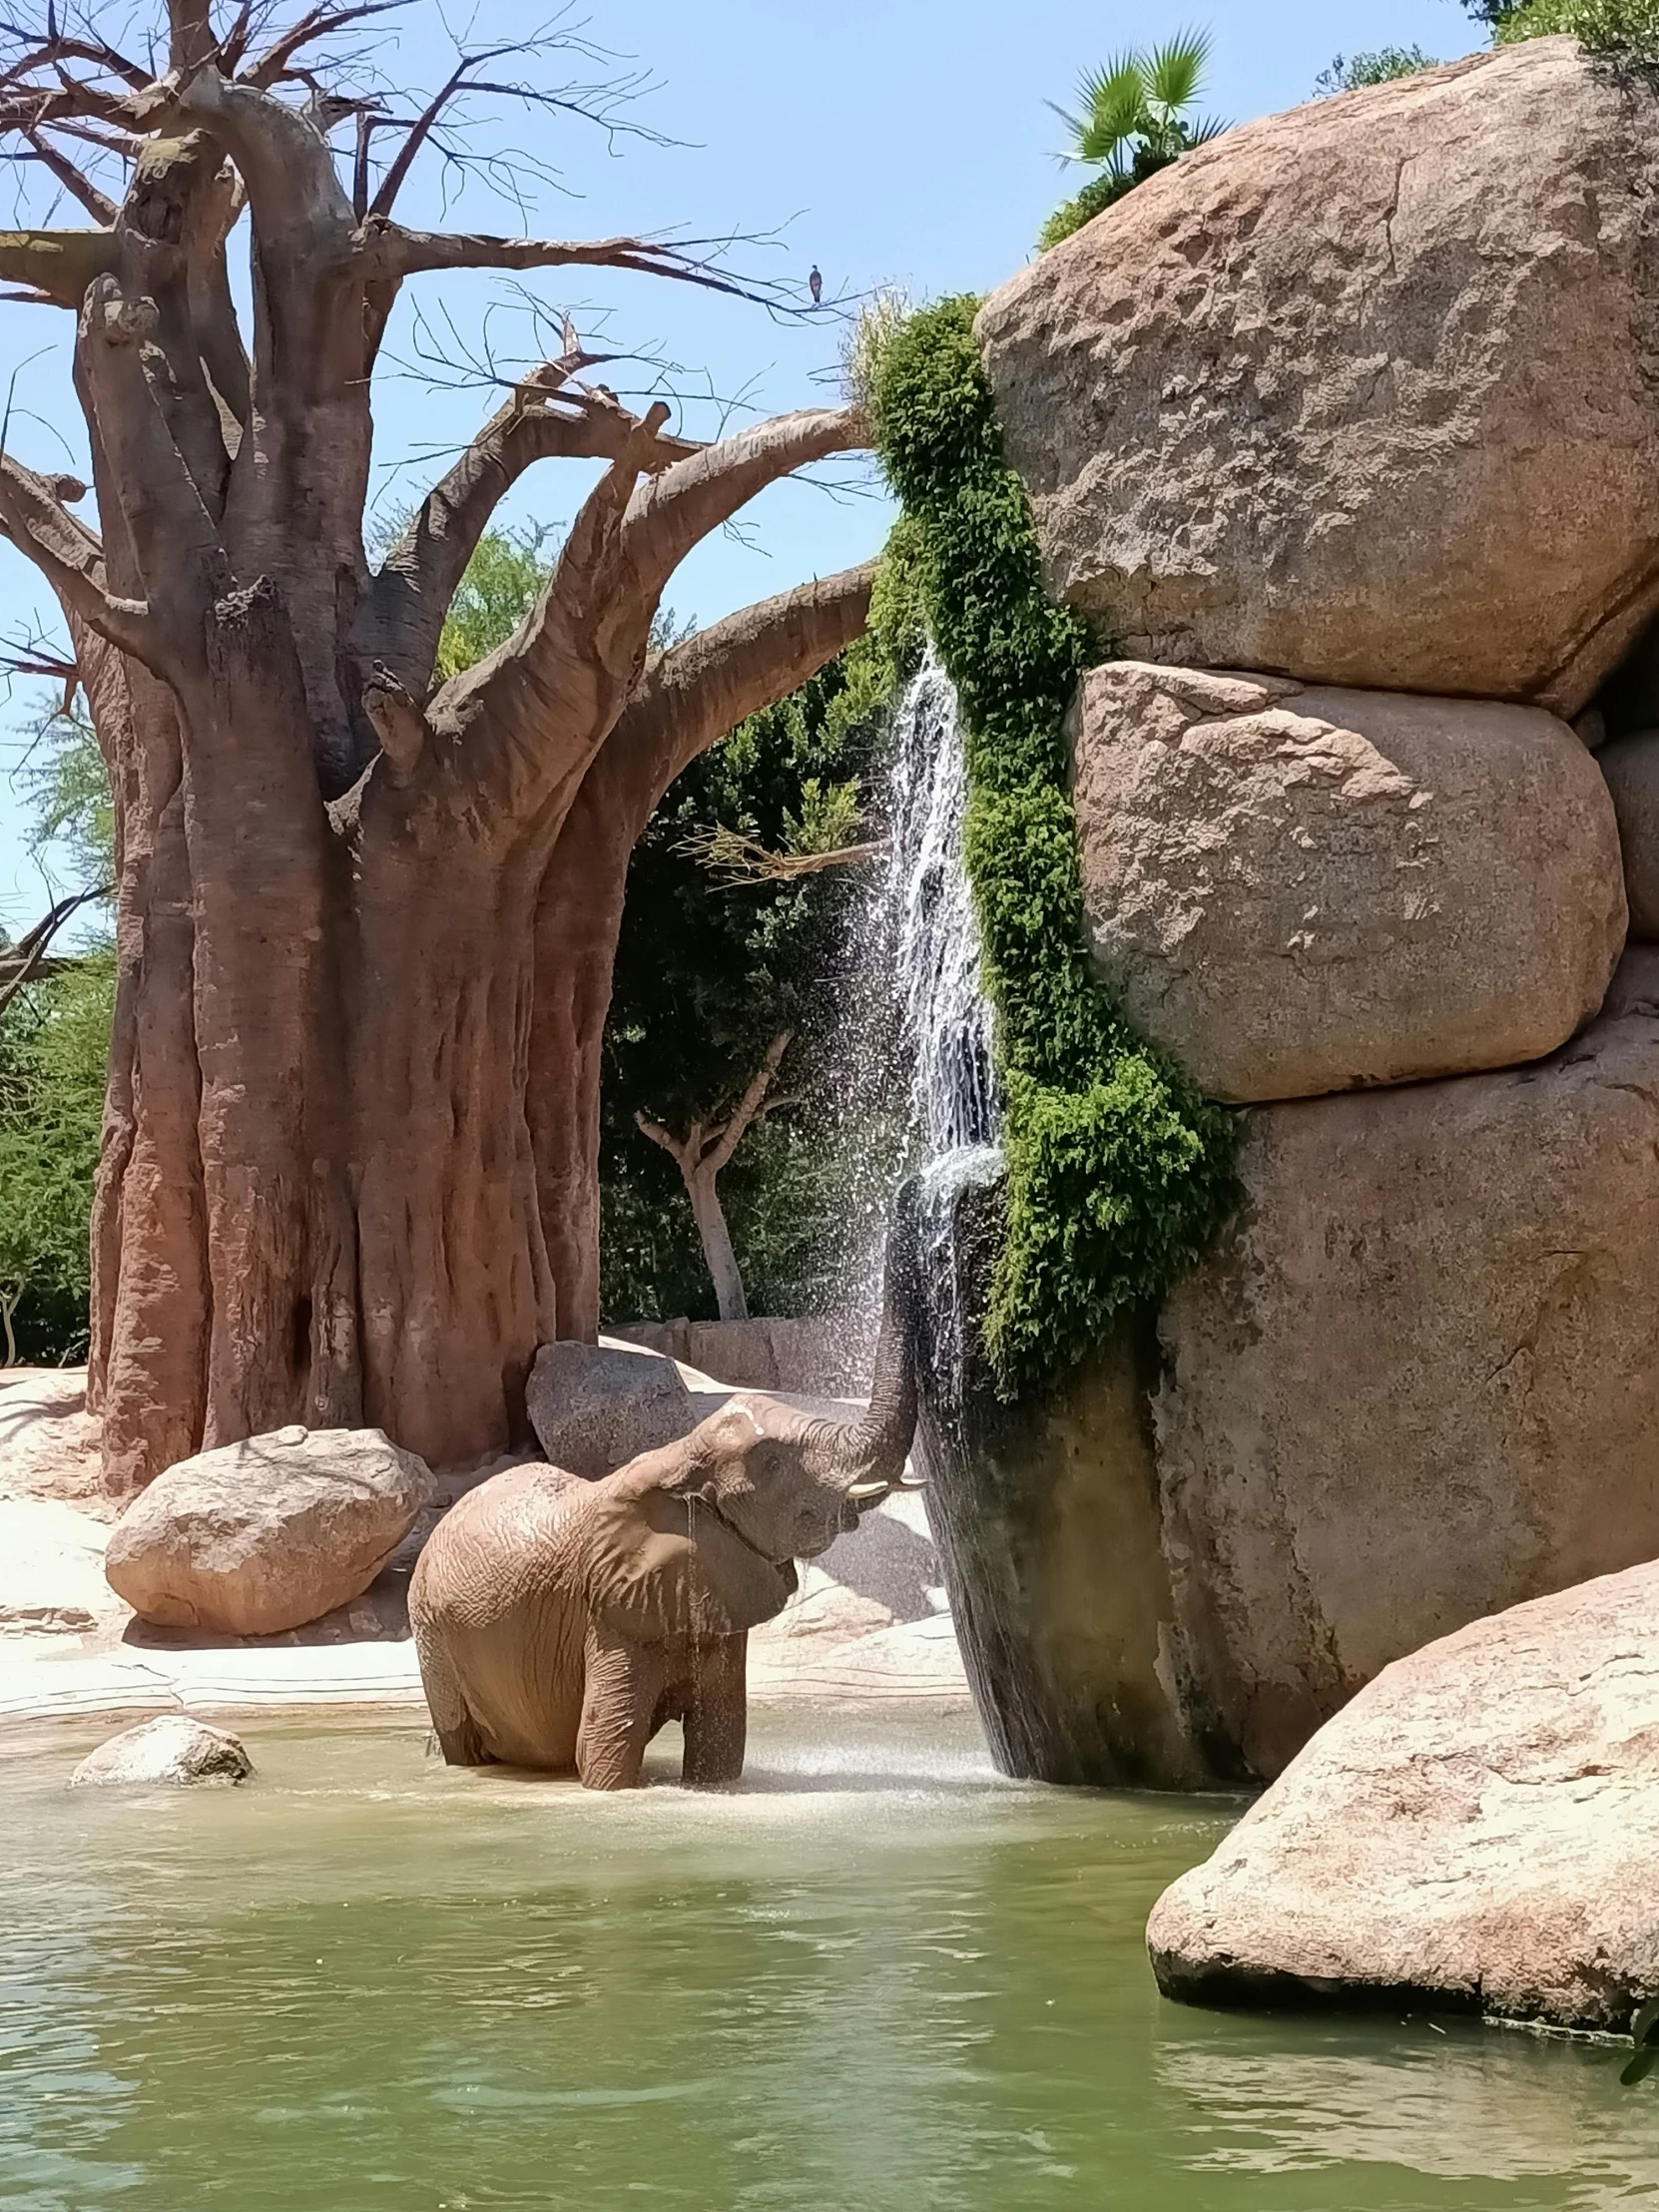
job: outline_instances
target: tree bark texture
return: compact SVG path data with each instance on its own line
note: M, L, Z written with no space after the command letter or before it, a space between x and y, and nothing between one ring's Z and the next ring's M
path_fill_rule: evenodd
M116 801L118 856L116 1021L93 1225L92 1402L103 1414L107 1484L126 1492L189 1452L286 1424L374 1423L436 1464L482 1457L520 1435L524 1379L539 1343L597 1326L598 1060L629 852L668 783L744 715L802 683L863 626L867 570L800 587L653 658L651 625L675 565L768 483L863 437L846 409L788 415L703 447L669 434L663 405L636 416L566 357L515 389L373 573L363 549L374 359L398 287L424 270L605 265L700 282L699 267L646 244L452 239L402 230L389 212L399 164L365 211L342 185L313 100L289 99L295 52L248 53L245 27L220 38L204 0L171 0L160 79L44 22L34 76L0 78L0 121L23 133L95 123L141 142L123 204L76 189L98 229L0 238L0 276L77 314L76 379L93 453L100 533L74 519L59 484L0 454L0 529L38 564L62 603ZM519 636L472 671L432 689L443 614L497 502L529 465L561 455L605 463ZM244 206L252 224L254 326L245 338L233 309L225 241Z

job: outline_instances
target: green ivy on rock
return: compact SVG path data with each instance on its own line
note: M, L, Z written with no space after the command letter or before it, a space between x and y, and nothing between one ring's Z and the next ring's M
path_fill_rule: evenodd
M1080 618L1047 598L1027 494L1005 460L993 399L971 328L976 300L949 298L878 333L863 363L875 438L886 473L916 534L927 624L958 696L970 789L964 842L995 1018L1008 1183L1006 1235L991 1278L985 1343L1002 1390L1014 1396L1055 1377L1095 1344L1122 1311L1154 1298L1201 1256L1238 1200L1235 1118L1201 1096L1186 1074L1133 1031L1102 988L1087 954L1064 718L1081 671L1099 657Z

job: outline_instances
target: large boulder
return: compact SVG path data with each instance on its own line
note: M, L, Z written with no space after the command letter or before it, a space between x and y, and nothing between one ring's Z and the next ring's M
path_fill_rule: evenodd
M1600 1018L1575 1042L1533 1068L1247 1110L1241 1165L1247 1204L1222 1246L1173 1289L1159 1319L1164 1374L1153 1403L1164 1553L1172 1575L1186 1707L1206 1740L1264 1779L1280 1772L1316 1729L1387 1663L1478 1616L1659 1555L1659 949L1627 953Z
M527 1411L539 1442L551 1463L589 1479L598 1479L645 1451L656 1449L689 1433L703 1415L673 1359L647 1349L618 1343L597 1346L557 1341L539 1349L527 1385Z
M238 1635L267 1634L297 1628L360 1596L399 1545L426 1501L431 1481L423 1460L393 1445L379 1429L313 1431L294 1426L193 1456L162 1473L130 1506L110 1534L104 1565L110 1585L152 1625Z
M1600 1006L1624 941L1626 916L1619 838L1607 786L1593 758L1567 726L1537 708L1302 686L1290 681L1112 662L1086 675L1072 717L1074 789L1089 939L1107 985L1138 1027L1182 1062L1209 1095L1235 1101L1284 1099L1513 1065L1551 1052Z
M1571 719L1659 607L1659 272L1652 213L1659 176L1659 91L1648 76L1589 59L1570 39L1548 38L1241 127L1151 179L990 297L977 322L1010 456L1033 496L1051 589L1114 625L1130 651L1150 660L1283 672L1309 681L1538 702Z
M1596 757L1615 810L1622 854L1631 937L1640 942L1659 941L1659 731L1635 733L1606 746Z
M1160 1984L1169 1996L1216 2002L1334 2001L1456 2008L1583 2028L1624 2029L1636 2004L1659 1990L1659 1566L1648 1563L1482 1619L1390 1666L1322 1730L1209 1859L1165 1892L1151 1916L1147 1938Z
M68 1787L180 1787L208 1783L240 1784L253 1774L253 1764L240 1738L181 1714L164 1716L132 1727L101 1745L73 1769Z

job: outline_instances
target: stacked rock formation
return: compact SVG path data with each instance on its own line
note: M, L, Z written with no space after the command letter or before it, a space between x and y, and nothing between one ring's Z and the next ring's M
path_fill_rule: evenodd
M1115 1711L1154 1691L1207 1771L1271 1777L1382 1665L1477 1616L1659 1554L1659 91L1551 38L1241 128L1151 180L990 298L977 325L1011 460L1030 490L1052 592L1111 625L1130 655L1091 672L1072 711L1075 786L1088 929L1102 979L1140 1029L1243 1115L1246 1205L1223 1245L1164 1304L1144 1392L1155 1470L1142 1510L1165 1577L1155 1681L1090 1686Z

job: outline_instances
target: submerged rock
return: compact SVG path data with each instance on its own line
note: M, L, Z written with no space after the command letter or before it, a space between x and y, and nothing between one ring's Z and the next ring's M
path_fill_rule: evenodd
M132 1504L111 1532L104 1565L110 1585L146 1620L156 1625L239 1635L277 1633L303 1625L362 1594L400 1543L427 1499L431 1481L423 1460L394 1446L380 1430L309 1430L295 1426L196 1455L163 1472Z
M1359 2002L1436 2005L1587 2028L1624 2029L1634 2006L1659 1990L1659 1564L1645 1564L1482 1619L1390 1666L1329 1722L1209 1859L1166 1891L1151 1915L1147 1938L1159 1984L1169 1996L1212 2003Z
M527 1385L527 1410L539 1442L551 1463L588 1479L599 1479L645 1451L656 1449L689 1433L703 1416L673 1360L643 1348L555 1341L539 1349Z
M1642 71L1615 68L1557 37L1532 41L1237 128L1148 181L991 296L977 321L1010 460L1032 493L1051 590L1109 622L1131 653L1152 661L1278 671L1315 682L1538 702L1569 718L1584 706L1659 606L1659 401L1651 366L1659 305L1651 211L1659 176L1659 90Z
M1163 1551L1172 1575L1185 1699L1197 1725L1250 1775L1276 1776L1315 1731L1387 1663L1481 1615L1659 1555L1659 949L1627 953L1600 1018L1571 1045L1529 1069L1247 1110L1241 1166L1247 1205L1217 1250L1173 1288L1159 1318L1163 1378L1154 1401Z
M74 1769L68 1787L185 1786L206 1783L240 1784L253 1774L253 1764L240 1738L183 1715L169 1715L132 1727L101 1745Z
M1284 1099L1513 1065L1553 1051L1600 1006L1624 941L1626 916L1618 830L1601 771L1571 729L1537 708L1301 686L1285 681L1116 661L1086 675L1072 719L1074 789L1088 936L1106 985L1138 1028L1182 1063L1208 1095L1232 1101Z

